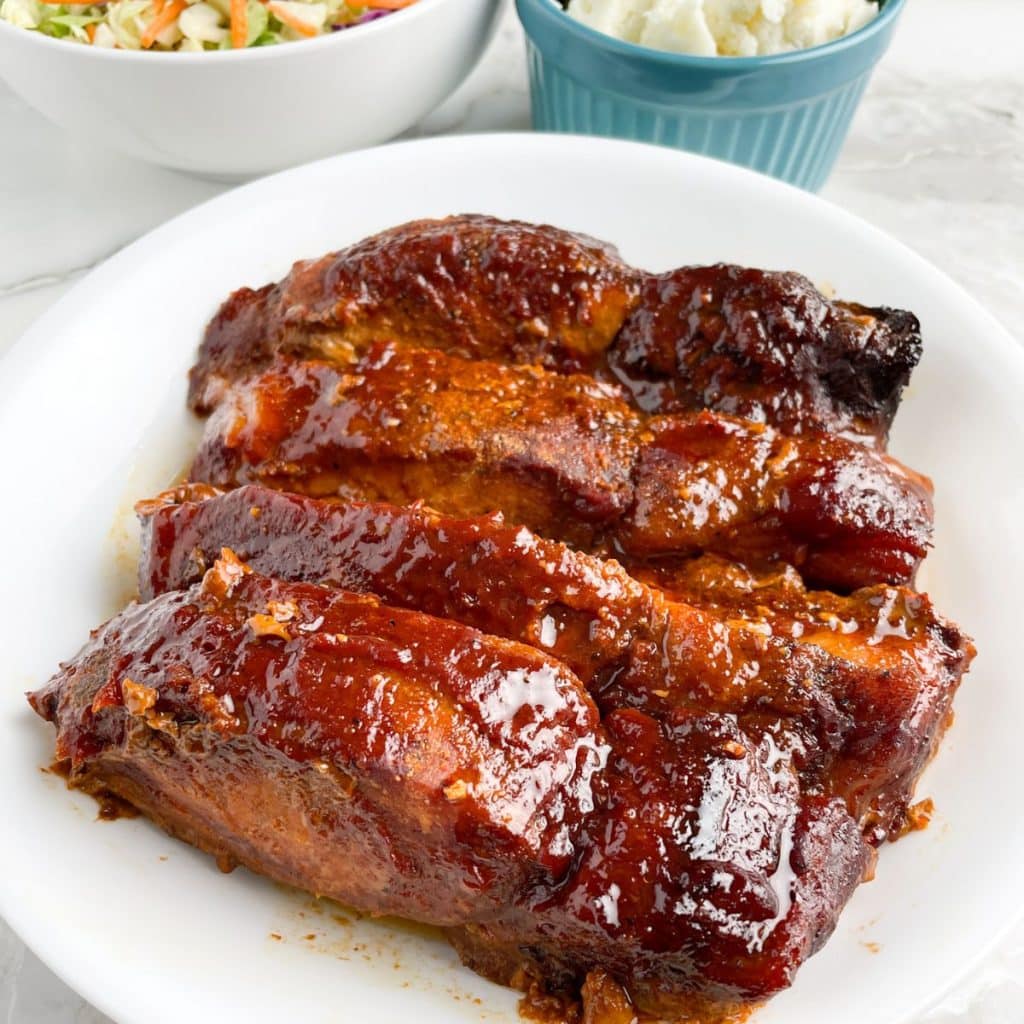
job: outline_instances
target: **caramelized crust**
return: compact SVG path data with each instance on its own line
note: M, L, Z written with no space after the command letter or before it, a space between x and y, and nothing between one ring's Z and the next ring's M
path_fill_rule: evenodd
M610 551L627 560L675 559L706 551L744 560L797 564L810 580L839 588L910 580L929 543L932 514L929 482L881 453L828 434L787 438L766 427L705 412L648 418L629 409L615 391L584 376L560 376L532 367L506 367L429 352L377 346L347 373L328 363L279 360L264 374L233 389L211 417L189 478L223 486L254 482L306 494L407 503L418 498L457 516L499 511L545 536L596 551Z
M383 339L415 347L443 349L463 356L513 363L536 363L570 371L589 367L610 344L636 300L640 274L623 263L612 245L555 228L468 214L438 221L409 222L317 260L299 262L282 282L253 291L245 288L232 295L209 325L197 364L190 376L190 402L197 411L210 412L228 384L269 362L277 351L350 363L373 341Z
M802 276L721 265L685 268L658 276L626 267L611 246L556 228L465 214L439 221L417 221L397 227L321 259L298 263L283 281L257 290L241 289L226 301L209 326L191 380L190 402L197 411L210 412L229 385L265 366L278 352L351 364L375 341L387 340L401 347L436 348L466 357L510 363L535 363L560 372L583 372L622 382L639 408L649 412L710 410L766 422L790 434L821 430L852 435L884 445L902 390L921 355L919 324L910 313L827 300Z
M74 787L127 800L168 831L219 858L374 914L394 914L444 927L465 962L481 973L567 1004L583 993L583 1024L625 1024L652 1016L724 1024L791 983L797 968L825 942L856 885L872 874L876 847L913 825L913 789L951 719L952 698L975 652L970 640L907 587L931 542L931 482L883 454L891 421L920 351L919 324L910 313L827 300L802 276L721 265L650 274L625 265L610 245L554 228L467 215L403 225L321 259L296 264L282 282L232 294L210 324L190 379L189 405L210 417L187 484L141 504L140 598L109 622L29 702L57 728L57 752Z
M557 988L599 968L613 972L640 1006L691 997L758 999L787 984L792 971L820 945L872 857L841 805L801 799L798 778L772 741L748 736L730 716L673 710L661 723L637 710L613 710L602 725L571 674L528 649L355 595L251 575L226 555L197 587L129 608L100 631L32 703L58 726L58 756L69 760L73 784L110 790L134 802L168 829L230 860L375 913L398 913L499 938L489 970L514 942L516 965L541 955L547 981ZM831 843L816 847L813 837L827 826Z
M789 985L798 966L827 940L842 907L873 862L873 855L839 802L799 797L791 775L777 763L775 749L765 740L759 745L726 718L680 714L660 725L637 711L614 712L605 721L613 749L607 770L608 798L588 820L589 840L579 867L565 885L525 906L509 907L497 920L471 923L448 933L466 963L492 979L508 985L521 973L545 979L549 988L579 991L589 968L603 969L623 983L637 1008L674 1020L710 999L720 1006L763 999Z
M612 376L626 387L639 407L655 413L705 408L772 425L788 434L825 431L869 439L884 445L903 390L921 355L920 325L910 312L827 300L805 277L794 273L775 273L727 265L688 267L645 279L637 308L627 320L607 357Z
M931 481L886 455L833 435L819 434L788 438L760 425L708 413L655 417L648 421L649 441L640 450L634 481L634 502L628 517L616 532L613 543L633 564L704 552L761 565L781 562L797 566L807 581L844 591L879 582L910 583L930 545L933 517Z
M460 922L507 902L539 881L561 879L572 862L608 747L594 705L568 669L536 651L447 621L388 607L371 596L264 578L230 557L210 570L201 584L125 610L98 632L77 658L31 699L36 711L58 724L57 757L70 762L74 784L112 789L176 831L175 812L194 820L204 846L281 880L373 910L438 924Z
M672 573L649 571L653 581L669 587L671 600L627 574L616 562L594 558L504 524L498 516L462 521L419 507L326 502L249 486L221 495L203 485L190 485L141 504L143 554L140 564L140 590L144 598L197 581L223 546L235 550L260 572L288 579L307 579L374 595L391 604L418 609L535 647L570 667L606 711L625 704L662 719L673 707L712 708L740 715L755 734L774 731L780 744L789 743L806 788L839 795L875 842L901 830L916 781L939 739L956 689L973 653L969 640L934 613L927 598L894 588L874 588L846 598L805 591L791 568L768 580L718 559L700 559Z
M584 545L593 543L605 523L620 520L632 505L632 470L637 457L639 419L613 392L584 376L560 377L533 367L513 368L459 359L438 353L375 348L348 373L322 362L279 361L258 379L231 392L211 418L189 477L223 486L258 480L290 491L406 502L422 498L441 509L471 516L501 509L508 518Z
M694 602L736 626L742 624L822 650L858 675L860 694L843 760L834 767L827 784L828 792L843 796L849 806L865 808L859 820L874 838L898 838L907 828L909 807L918 779L937 748L952 718L952 701L975 654L974 644L959 628L936 612L929 597L903 587L875 586L844 596L825 591L808 591L797 573L790 566L768 575L713 557L703 557L669 570L641 570L640 578L658 586L673 601Z

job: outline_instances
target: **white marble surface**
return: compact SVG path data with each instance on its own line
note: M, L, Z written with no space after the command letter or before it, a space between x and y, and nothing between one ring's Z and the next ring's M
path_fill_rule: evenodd
M1024 1L1013 0L912 0L894 45L871 85L838 168L823 194L904 241L957 279L1024 341ZM0 85L0 352L90 268L158 223L222 191L224 186L162 171L68 140ZM484 62L467 84L412 134L526 128L528 108L520 31L511 13ZM106 1021L49 972L0 921L0 1020L9 1024L99 1024ZM1024 926L952 995L914 1024L1020 1024L1024 1019Z

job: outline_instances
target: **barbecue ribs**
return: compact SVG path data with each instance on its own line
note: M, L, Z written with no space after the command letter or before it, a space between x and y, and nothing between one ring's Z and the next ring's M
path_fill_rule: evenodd
M210 412L226 385L269 363L277 352L332 359L346 365L378 338L500 362L542 364L557 369L589 371L612 342L638 297L641 274L624 264L613 247L586 237L552 228L477 216L466 216L437 221L416 221L390 230L323 259L298 263L280 284L235 292L219 311L207 331L198 362L190 376L190 402L197 411Z
M955 627L935 614L926 598L898 588L875 587L848 597L806 592L791 569L780 581L759 579L743 568L709 558L688 564L690 587L678 598L639 583L616 564L575 552L492 517L460 521L420 507L325 502L249 485L222 495L205 485L190 485L140 504L143 542L139 586L143 599L199 581L223 547L230 548L260 573L288 580L312 580L376 596L391 605L416 609L528 645L557 658L577 675L604 711L626 704L661 719L671 707L710 708L740 716L754 732L764 731L766 710L785 721L790 736L801 735L803 750L793 754L806 788L839 795L873 841L901 832L916 781L935 748L970 656L970 645Z
M269 364L276 352L349 364L375 340L509 363L535 363L560 372L584 372L624 383L638 406L649 412L711 410L764 421L788 433L820 430L855 435L884 445L902 390L921 355L920 325L909 312L828 301L803 276L719 265L654 275L628 268L609 245L558 229L470 215L403 225L318 260L298 263L281 283L234 293L211 322L192 376L190 400L197 411L210 412L230 384Z
M224 558L194 588L127 609L107 625L49 687L32 698L37 711L60 722L58 757L70 760L76 783L111 790L199 845L292 884L387 912L444 924L464 922L489 904L491 913L537 880L563 877L571 861L608 749L598 713L577 679L565 667L529 648L419 613L388 607L371 597L257 576L235 559Z
M645 280L638 304L608 354L608 366L615 379L627 387L639 408L662 412L707 408L769 424L789 433L824 430L885 444L904 387L922 354L918 319L908 312L826 300L803 276L719 265L685 268Z
M883 453L902 390L921 353L918 323L910 313L827 300L802 277L719 265L652 274L631 268L605 243L551 228L465 216L404 225L319 260L297 264L282 283L234 293L211 322L190 377L190 404L209 419L187 483L140 504L139 599L107 623L29 702L57 728L57 752L75 786L128 800L170 832L231 864L379 913L441 925L467 965L500 982L584 1001L584 1024L623 1024L639 1013L719 1024L789 984L800 964L826 941L854 888L873 872L877 847L913 827L915 785L952 718L952 700L975 652L969 639L910 587L932 535L931 482Z
M35 709L58 725L57 756L69 761L72 783L125 797L175 834L229 861L369 910L455 927L456 944L488 974L501 979L536 962L554 985L581 984L590 970L601 967L626 984L638 1005L686 1007L694 998L733 1001L763 998L787 984L795 968L826 939L843 904L872 862L870 850L839 800L802 797L798 779L770 735L749 735L731 716L676 708L660 721L636 709L616 709L601 719L582 686L564 666L526 647L347 592L265 578L226 554L197 585L122 611L33 701Z
M647 417L622 402L619 392L583 375L560 376L534 367L509 367L420 350L399 350L380 344L346 371L324 362L281 361L227 393L209 421L189 478L229 487L252 481L303 493L403 502L421 498L441 511L467 516L496 510L542 534L589 550L612 552L628 560L676 558L706 551L756 562L797 564L809 580L837 588L910 581L929 544L932 516L930 483L882 453L829 434L786 437L765 426L708 412Z

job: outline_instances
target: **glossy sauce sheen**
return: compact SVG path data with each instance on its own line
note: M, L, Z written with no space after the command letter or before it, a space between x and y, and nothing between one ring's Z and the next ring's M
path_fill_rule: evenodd
M96 634L80 655L31 700L38 711L58 723L58 756L69 760L76 784L103 786L137 804L176 834L274 877L373 910L461 928L498 930L522 952L486 971L496 977L522 962L536 942L552 948L544 966L551 980L582 980L595 967L615 972L638 1001L696 992L719 998L759 998L787 984L792 971L825 940L838 912L872 860L855 824L838 801L801 801L798 776L770 740L749 736L731 715L674 709L660 721L636 709L614 710L601 722L574 675L534 651L442 620L383 606L373 598L263 578L226 554L197 586L130 607ZM824 820L843 844L820 849L808 840Z
M708 408L732 415L770 424L787 433L823 431L870 439L884 446L903 389L921 356L920 326L911 313L828 300L803 276L792 273L774 273L728 265L685 268L645 279L637 308L626 322L607 358L609 370L644 410L662 412Z
M347 373L328 363L285 360L229 393L209 421L189 478L227 487L253 481L314 495L405 502L421 498L441 511L469 516L496 510L546 536L629 559L666 559L709 551L733 558L794 563L813 581L840 588L910 580L929 543L932 520L930 483L885 455L831 435L786 438L769 428L707 412L648 418L634 412L614 391L585 376L562 376L531 368L468 361L436 352L376 346Z
M952 698L975 652L968 638L907 587L931 541L931 483L884 454L890 423L921 348L913 315L826 299L803 277L721 265L650 274L626 265L612 246L558 229L468 215L406 224L294 269L281 283L234 293L211 322L190 377L190 405L210 417L188 484L141 504L140 598L99 630L30 703L57 727L57 753L72 785L128 802L172 834L234 864L362 909L442 925L467 964L494 980L548 995L563 1010L581 997L583 1024L631 1024L637 1016L724 1024L783 987L828 937L854 888L873 871L876 847L914 824L913 788L951 719Z
M572 371L590 368L595 356L608 347L636 300L640 274L625 265L612 246L581 235L541 226L470 215L438 221L414 221L367 239L342 252L296 264L285 281L256 290L241 289L224 304L207 331L199 361L191 376L190 400L197 411L210 411L226 385L269 361L277 351L336 359L345 365L377 339L407 340L416 347L443 349L465 357L541 365Z
M584 372L622 382L637 405L650 413L707 409L767 422L787 433L823 431L849 434L883 446L902 391L922 352L919 325L910 313L827 300L803 276L722 265L686 268L655 276L625 265L611 246L556 228L465 214L444 220L411 222L319 259L298 263L281 283L233 293L210 324L191 381L191 402L198 411L210 412L230 384L268 364L277 352L350 364L373 342L387 340L401 346L440 349L469 358L542 365L557 372Z
M242 763L257 749L275 772L333 782L330 801L321 801L330 825L310 836L278 835L298 872L324 870L312 856L316 850L328 866L345 863L344 847L361 851L349 869L383 877L392 863L404 883L393 893L317 887L308 875L299 875L305 887L366 905L437 924L463 917L478 901L509 901L527 884L561 878L571 864L608 749L597 711L572 673L534 650L418 613L383 606L374 597L279 581L242 571L240 563L221 560L198 586L128 608L97 634L76 661L32 699L38 711L59 719L58 757L71 759L73 775L97 771L116 794L116 779L92 764L114 756L129 760L156 738L171 745L165 756L201 747L227 761L237 740ZM333 822L341 801L370 823L365 852L358 845L358 830ZM328 847L340 831L343 848L334 854ZM444 884L444 899L422 889ZM231 786L230 770L219 782Z
M825 591L808 591L792 567L769 575L707 556L670 571L643 573L641 577L660 586L671 600L694 601L736 627L740 625L820 649L853 671L856 707L843 761L834 768L828 783L829 792L843 795L849 806L864 808L859 818L867 834L875 840L900 837L907 825L909 805L919 776L935 752L952 718L952 699L976 652L973 644L956 625L938 614L928 596L902 587L874 586L844 596Z
M770 730L778 747L790 751L806 789L839 795L875 841L902 828L915 782L936 744L973 649L958 630L935 614L926 597L895 588L872 588L848 597L806 591L793 570L762 578L741 567L712 558L698 559L673 573L650 573L669 595L640 583L615 563L578 553L493 517L462 521L421 508L320 501L250 485L222 495L205 485L190 485L140 505L143 543L139 586L144 598L199 580L223 546L235 550L260 572L287 579L312 579L377 596L389 603L421 610L536 647L572 668L605 711L628 704L661 719L674 707L711 707L737 714L757 736Z
M604 719L614 750L607 770L608 800L588 821L590 841L577 870L566 884L527 907L510 907L497 921L473 923L452 933L453 942L472 967L507 984L507 967L518 959L509 947L513 941L541 975L567 987L580 984L579 963L593 963L628 982L627 989L642 1008L674 1010L667 993L690 990L727 1004L786 987L798 965L828 937L839 909L872 861L855 825L838 802L801 798L794 779L766 741L760 745L726 717L677 712L661 725L636 710L620 710Z

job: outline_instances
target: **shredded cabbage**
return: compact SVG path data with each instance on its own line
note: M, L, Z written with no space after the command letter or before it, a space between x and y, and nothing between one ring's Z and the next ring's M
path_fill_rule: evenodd
M74 42L112 48L141 50L146 29L169 0L112 0L108 3L44 3L39 0L0 0L0 18L15 26ZM357 3L346 0L247 0L246 47L263 46L304 39L358 26L392 13L391 9L376 8L373 0ZM231 48L230 0L189 0L179 16L159 33L149 49L168 51L199 52Z

